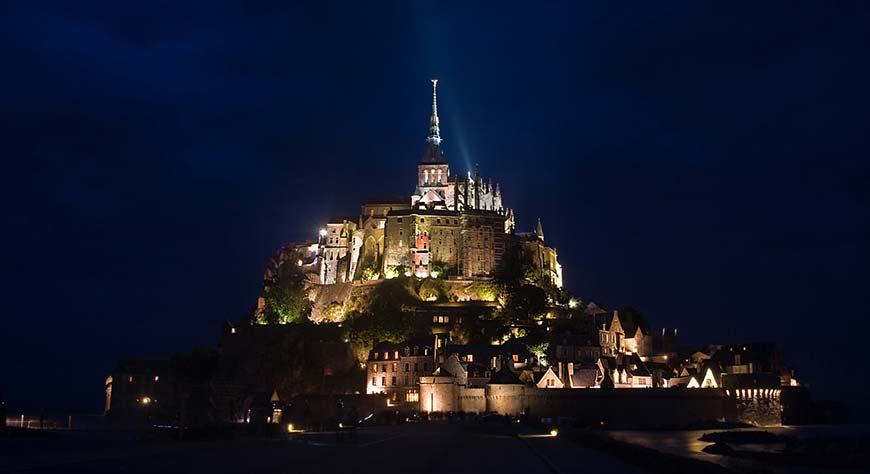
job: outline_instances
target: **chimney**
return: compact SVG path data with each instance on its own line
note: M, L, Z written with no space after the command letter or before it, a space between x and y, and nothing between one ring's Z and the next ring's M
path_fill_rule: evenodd
M563 369L563 364L560 360L557 365L558 365L558 370L557 374L558 378L564 382L565 378L565 375Z

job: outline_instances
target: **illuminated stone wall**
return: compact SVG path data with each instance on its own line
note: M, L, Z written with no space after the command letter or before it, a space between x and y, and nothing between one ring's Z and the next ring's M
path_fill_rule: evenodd
M420 387L419 408L421 412L438 412L459 411L458 400L459 388L455 383L453 377L431 376L425 376L420 378Z
M460 220L458 214L450 211L429 211L393 213L387 218L384 236L385 248L384 271L390 270L397 266L411 267L411 249L416 245L416 234L426 232L429 236L429 245L430 261L443 263L448 267L455 267L457 263L460 231Z
M455 411L478 412L488 411L515 416L525 413L533 419L544 417L569 417L584 425L627 426L680 426L711 421L735 421L734 400L727 397L723 389L645 389L623 390L589 389L543 389L517 384L489 384L485 389L470 389L456 385L451 377L421 377L420 410L424 412L433 411ZM484 397L481 401L481 390Z
M481 276L486 277L496 275L504 270L504 259L507 243L507 236L504 232L504 224L505 216L494 212L478 211L462 212L461 221L461 230L460 271L462 276L467 277Z
M487 411L487 408L485 388L473 388L459 387L458 398L459 410L468 413L481 413Z

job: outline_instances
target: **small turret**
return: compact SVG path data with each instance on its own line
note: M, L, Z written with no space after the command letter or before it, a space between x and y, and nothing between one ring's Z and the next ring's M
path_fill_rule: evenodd
M539 218L538 217L537 225L535 231L535 235L542 241L544 241L544 235L542 227L541 219Z

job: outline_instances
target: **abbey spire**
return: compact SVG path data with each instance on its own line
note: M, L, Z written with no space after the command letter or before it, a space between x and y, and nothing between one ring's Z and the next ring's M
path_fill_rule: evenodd
M431 79L433 89L432 96L432 113L430 117L430 121L429 134L427 138L427 142L435 145L440 146L441 141L439 125L439 119L437 109L437 85L438 79Z
M420 161L421 164L446 164L440 145L442 140L440 133L439 118L437 108L437 87L438 79L432 79L432 110L430 118L429 130L427 138L427 147Z

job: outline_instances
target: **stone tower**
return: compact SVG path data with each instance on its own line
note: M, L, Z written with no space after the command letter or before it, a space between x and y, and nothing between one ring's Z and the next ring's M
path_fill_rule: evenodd
M441 147L441 140L437 107L437 79L433 79L432 111L430 122L426 149L418 165L418 181L415 195L425 202L446 201L447 196L449 169L449 164L445 161Z

